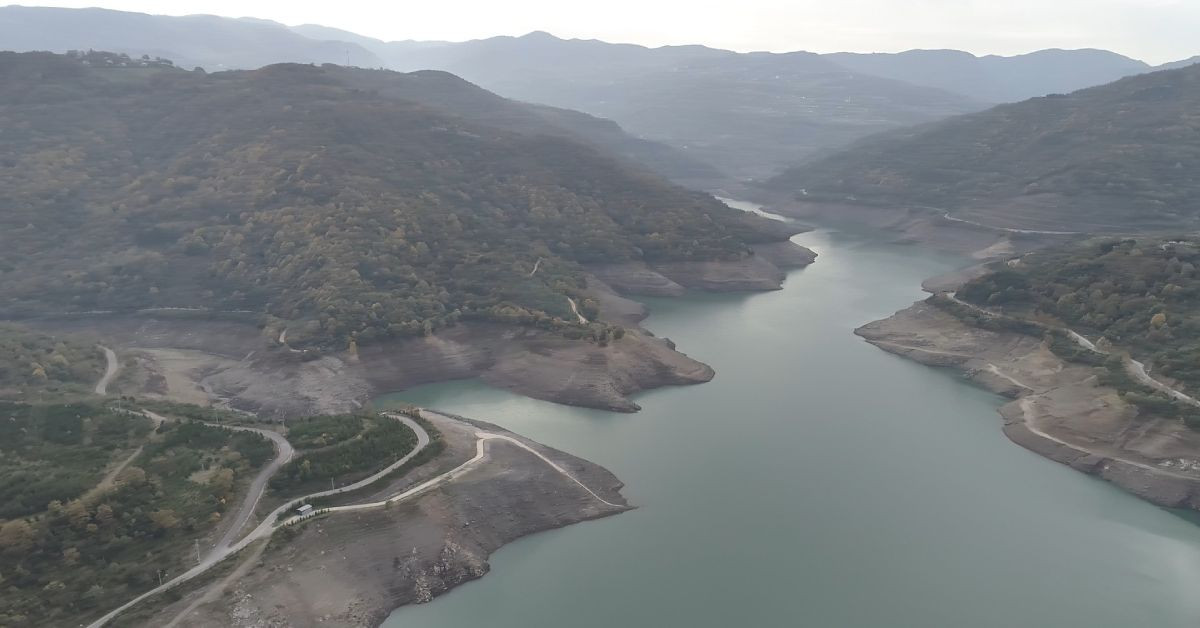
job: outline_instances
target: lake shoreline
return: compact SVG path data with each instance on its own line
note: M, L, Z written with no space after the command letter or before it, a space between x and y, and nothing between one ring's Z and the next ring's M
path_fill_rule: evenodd
M1120 399L1116 390L1099 385L1092 367L1066 362L1053 354L1041 339L1012 332L997 332L975 328L923 301L883 319L861 326L855 333L880 349L929 366L955 369L974 384L1013 400L998 408L1005 435L1014 443L1044 457L1109 482L1153 504L1167 508L1200 510L1200 473L1193 472L1194 452L1200 451L1200 435L1176 420L1139 417L1136 410Z
M602 321L626 327L626 335L602 345L535 328L478 322L463 323L428 337L388 340L365 345L352 352L329 353L314 358L292 351L250 323L193 316L90 316L25 322L47 331L86 331L100 336L136 365L114 387L122 394L225 406L283 420L287 416L345 412L366 406L376 396L434 382L478 378L495 387L562 404L633 413L640 409L630 396L656 388L704 383L716 376L711 367L680 352L667 340L657 338L639 325L647 309L627 296L681 296L691 289L707 292L759 292L780 290L788 270L808 266L817 255L789 241L755 246L760 253L741 260L721 262L632 263L592 267L587 275L586 298L596 301Z
M621 493L624 483L604 467L539 443L492 424L460 416L422 412L439 433L443 448L439 454L394 482L383 481L363 502L383 499L464 464L477 453L477 431L513 438L531 450L500 441L487 445L483 461L458 480L448 482L397 506L321 516L290 529L286 543L273 542L262 554L236 559L245 562L229 580L187 587L170 602L144 611L137 621L149 625L231 626L380 626L397 607L428 602L490 572L489 557L502 546L529 535L617 515L633 509ZM577 485L531 451L546 457L582 483Z

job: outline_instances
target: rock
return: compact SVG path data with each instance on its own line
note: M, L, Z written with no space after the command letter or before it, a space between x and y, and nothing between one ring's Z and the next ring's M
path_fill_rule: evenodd
M754 245L752 248L757 256L766 260L781 269L790 269L807 267L816 261L817 253L807 248L790 241Z
M781 289L785 274L776 266L769 261L759 256L750 256L741 260L714 262L670 262L654 264L654 269L675 282L688 288L717 292L766 291Z
M1052 353L1039 339L1010 332L996 332L975 328L930 304L920 302L907 309L859 328L856 333L880 348L926 364L957 368L984 388L1018 399L1001 407L1005 435L1016 444L1082 472L1098 476L1160 506L1200 509L1200 473L1172 462L1195 460L1200 449L1200 434L1177 420L1140 416L1112 390L1098 385L1093 367L1065 362Z
M323 523L328 534L317 534L315 526L300 524L293 539L263 555L261 566L248 571L236 581L236 590L245 593L232 608L222 603L205 604L189 617L189 625L246 628L262 626L305 626L317 621L341 628L380 625L397 606L426 603L457 586L488 574L488 556L506 543L530 534L627 511L618 479L600 466L543 446L486 423L426 413L441 434L445 449L434 459L380 491L392 495L462 464L475 455L476 431L481 430L513 436L546 456L615 506L606 505L529 452L500 440L489 445L488 458L461 480L449 482L393 507L332 514ZM169 608L161 616L149 618L145 625L163 625L174 616ZM295 565L286 571L272 568L282 564Z
M630 262L619 264L595 265L588 268L590 273L619 293L627 295L666 297L675 297L684 295L685 288L641 262Z

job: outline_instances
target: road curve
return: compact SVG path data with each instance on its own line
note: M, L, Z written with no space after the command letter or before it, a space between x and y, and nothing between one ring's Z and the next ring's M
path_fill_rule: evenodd
M107 395L107 388L119 371L119 362L115 353L112 349L101 345L97 346L104 352L106 360L106 367L105 372L96 385L94 390L97 395Z
M982 228L987 229L1016 234L1029 234L1052 235L1064 236L1067 235L1078 235L1082 232L1070 231L1061 231L1039 230L1012 228L994 226L952 216L949 212L944 212L942 216L945 220L953 222L962 223Z
M1151 376L1143 363L1127 356L1121 356L1127 373L1134 379L1142 384L1165 394L1170 398L1200 408L1200 401L1191 396L1160 381ZM1077 332L1068 328L1060 328L1070 339L1083 348L1102 355L1110 355L1110 352L1100 349L1096 344ZM990 317L1004 317L1011 318L1006 315L990 311L977 305L963 301L957 297L955 292L946 292L942 294L952 301L982 313Z
M608 506L616 508L624 508L624 506L610 502L601 497L568 471L535 449L518 439L508 435L482 431L476 431L476 455L451 471L431 479L383 501L326 508L326 512L340 512L378 508L407 499L454 479L472 469L486 458L486 445L493 441L503 441L514 445L532 454L544 462L558 473L580 487L598 501ZM301 517L293 517L283 523L287 525L299 521ZM426 410L424 413L446 416Z
M1024 420L1022 424L1027 430L1036 435L1076 451L1098 456L1158 474L1194 482L1200 479L1193 475L1183 474L1149 464L1107 453L1097 452L1084 446L1072 443L1048 433L1035 425L1031 420L1033 415L1032 404L1032 398L1026 397L1020 400L1019 404Z
M1126 370L1133 378L1144 385L1159 391L1165 394L1172 399L1186 403L1195 407L1200 407L1200 401L1186 394L1163 383L1151 376L1142 362L1129 358L1125 359Z
M214 546L210 553L217 553L227 549L236 541L239 532L243 530L252 517L272 477L294 457L294 448L280 433L269 430L216 424L208 424L236 431L247 431L257 433L272 441L277 452L275 459L260 471L251 483L235 516L234 522Z
M567 297L570 308L577 318L579 323L585 325L589 324L588 319L581 314L578 307L577 303L572 297Z
M286 438L277 432L265 429L208 422L203 423L208 426L230 430L256 433L272 441L276 452L275 458L258 473L248 488L241 504L236 511L234 523L209 552L216 552L229 547L235 540L238 532L243 529L253 514L264 493L270 479L286 464L294 457L294 448ZM152 411L142 410L142 414L159 424L169 419Z
M257 528L232 545L219 547L190 570L168 582L138 596L90 624L87 628L100 628L124 611L148 598L199 576L226 558L240 551L256 541L268 538L278 529L299 522L304 518L294 516L277 524L278 517L298 503L321 497L352 491L372 483L409 461L430 442L428 434L418 423L405 415L385 414L409 426L418 435L418 445L408 454L384 470L361 481L341 488L313 494L290 501L269 514ZM497 440L516 445L537 457L557 472L579 486L599 502L614 508L625 508L625 506L610 502L601 497L568 471L544 455L520 440L508 435L477 431L476 455L456 468L410 488L384 501L326 508L325 512L339 512L382 507L412 498L432 488L453 480L471 470L487 457L487 444ZM421 411L425 413L445 417L439 413Z
M1195 476L1175 472L1108 452L1098 452L1085 445L1072 443L1044 431L1033 422L1033 397L1022 397L1019 403L1024 419L1022 423L1026 429L1037 436L1074 450L1100 456L1154 473L1195 482L1200 479ZM1144 364L1127 356L1122 356L1127 373L1142 384L1160 391L1174 399L1200 407L1200 401L1151 377L1145 368ZM1100 349L1096 344L1071 329L1061 328L1072 341L1084 348L1102 355L1109 355L1109 352ZM958 299L954 292L942 293L955 302L992 317L1006 316ZM989 370L1021 387L1032 389L1006 374L993 364L988 363Z
M245 511L246 501L238 517L242 526L235 525L207 555L194 567L164 584L144 592L89 624L87 628L101 628L117 616L144 600L197 577L228 557L240 551L256 541L270 537L281 525L277 523L278 517L298 503L321 497L353 491L373 483L410 460L429 444L431 438L421 425L407 416L396 414L386 414L391 418L401 421L416 433L418 441L413 450L385 469L361 481L341 488L319 492L291 500L270 513L255 529L235 543L229 543L252 513L263 491L248 491L248 502L253 495L253 506ZM209 424L219 427L252 431L260 431L253 428L215 424ZM267 475L262 484L264 489L271 476ZM262 478L262 473L254 482ZM286 447L291 450L289 442Z

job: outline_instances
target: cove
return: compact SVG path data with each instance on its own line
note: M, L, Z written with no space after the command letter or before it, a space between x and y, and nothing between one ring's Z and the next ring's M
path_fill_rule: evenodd
M791 273L783 291L748 295L691 294L681 299L647 300L653 312L645 326L717 370L711 384L653 391L637 397L642 413L626 415L559 406L492 389L476 381L443 382L390 397L485 420L606 466L628 485L624 492L640 509L615 517L529 537L503 548L491 558L492 573L428 604L398 609L384 624L387 628L672 627L1131 627L1200 626L1200 527L1101 482L1030 453L1005 439L996 409L1002 400L945 372L912 363L874 348L850 333L858 325L887 316L921 297L921 280L964 264L964 260L846 232L819 230L794 238L821 254L816 265Z

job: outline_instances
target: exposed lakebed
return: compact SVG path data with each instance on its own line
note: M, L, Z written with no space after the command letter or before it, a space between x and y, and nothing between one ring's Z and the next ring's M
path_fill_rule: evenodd
M783 291L746 295L690 294L682 298L648 300L654 314L644 325L718 371L712 383L639 394L640 414L626 415L560 406L493 389L473 380L438 384L408 391L396 398L492 422L607 467L628 485L624 492L639 509L620 516L528 537L494 554L492 574L427 605L402 608L384 625L390 628L682 626L994 627L1025 626L1196 626L1200 616L1200 527L1118 489L1026 451L1005 439L996 409L1004 400L965 383L955 375L909 362L868 345L851 331L920 299L920 281L963 264L964 260L842 233L817 230L794 238L822 255L815 266L791 273Z

